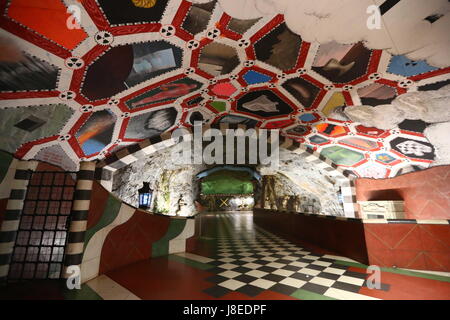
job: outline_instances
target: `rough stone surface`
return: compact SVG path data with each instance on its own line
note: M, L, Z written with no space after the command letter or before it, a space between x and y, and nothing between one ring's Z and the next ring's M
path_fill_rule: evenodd
M435 160L432 165L434 166L441 165L446 165L450 164L450 141L449 137L450 131L450 122L440 123L431 125L425 129L424 134L430 142L435 148L436 155Z
M401 95L392 101L392 105L404 113L404 119L419 119L429 123L437 123L450 121L450 85L447 85L438 90L430 91L409 92Z
M301 187L285 174L279 172L267 179L266 178L266 183L272 184L270 186L266 186L265 197L266 197L265 204L265 208L284 211L284 210L301 212L318 214L322 213L322 209L320 200L317 196Z
M431 65L439 67L447 67L450 58L448 30L450 18L448 11L448 1L444 0L424 1L418 0L402 1L398 3L381 19L376 13L376 5L379 5L385 1L361 0L323 0L317 1L281 0L218 0L223 10L233 18L242 19L254 19L262 17L272 17L278 14L283 14L287 25L291 31L300 35L304 41L324 43L334 40L340 43L355 43L363 40L367 47L374 49L385 49L393 55L405 54L409 59L416 60L426 59ZM431 24L425 17L436 14L443 15L440 19ZM209 0L191 0L191 2L203 3Z
M350 106L345 109L345 113L353 122L357 122L367 127L374 127L385 130L388 130L393 128L403 121L404 117L404 113L392 105L379 105L375 107L369 106Z
M321 213L327 215L342 216L344 215L343 208L338 199L338 194L340 187L336 180L325 171L312 164L305 161L304 156L285 150L280 150L280 167L279 172L290 178L290 180L307 193L310 194L319 199L321 207Z
M194 201L198 195L198 183L195 178L196 174L208 168L206 165L181 165L172 163L172 147L158 152L145 159L139 160L122 169L118 170L114 176L113 185L113 191L119 198L133 206L137 206L138 196L138 191L144 181L149 183L154 192L153 211L170 215L190 216L196 213ZM315 201L318 213L339 216L343 216L343 209L338 199L339 186L334 179L324 171L305 161L303 156L287 150L280 150L280 166L275 173L277 177L276 190L277 196L288 195L294 195ZM258 172L263 168L257 167Z
M114 176L113 185L113 193L125 202L136 207L138 203L138 191L142 186L144 181L150 183L150 187L154 190L153 203L153 211L169 215L189 216L195 214L194 201L198 191L198 185L195 181L195 174L207 168L203 165L189 165L174 164L172 160L172 148L168 148L151 155L145 159L137 161L128 166L117 171Z
M376 127L384 130L388 130L393 128L406 119L413 120L419 119L429 123L438 123L450 121L450 84L438 90L428 91L409 92L399 96L388 105L380 105L375 107L369 106L350 106L346 108L344 112L352 121L360 123L365 126L370 127Z

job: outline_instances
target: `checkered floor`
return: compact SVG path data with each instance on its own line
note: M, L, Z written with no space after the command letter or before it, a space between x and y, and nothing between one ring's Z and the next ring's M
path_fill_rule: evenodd
M209 258L213 260L207 263L215 267L208 272L212 272L216 275L205 279L215 285L203 291L214 297L218 298L233 290L253 297L265 290L269 290L289 295L301 288L317 294L332 296L335 289L351 293L358 293L362 286L366 286L366 280L368 274L349 271L349 267L338 264L331 256L315 254L279 237L253 225L251 214L234 214L224 213L216 215L221 226L217 240L215 255ZM388 290L388 285L382 285L382 290Z

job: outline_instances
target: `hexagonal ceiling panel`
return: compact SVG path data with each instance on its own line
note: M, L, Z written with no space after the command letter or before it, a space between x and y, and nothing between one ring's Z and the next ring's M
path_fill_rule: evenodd
M368 47L368 42L342 43L338 41L312 42L310 34L299 34L282 14L268 12L265 16L237 15L223 11L222 1L152 0L94 1L71 2L70 9L57 0L39 1L39 10L28 1L12 0L2 7L1 25L6 32L0 34L0 127L3 131L0 148L26 159L42 159L71 168L82 159L100 159L125 146L182 126L192 126L193 122L245 124L250 127L279 129L281 133L321 153L356 175L379 178L395 176L407 166L428 167L435 160L436 149L423 134L431 123L407 118L392 130L368 127L350 120L345 111L349 106L362 105L375 107L387 104L406 92L437 90L450 83L450 68L437 67L425 60L411 60L406 56ZM65 156L71 159L65 162L60 159ZM56 18L49 22L49 14Z

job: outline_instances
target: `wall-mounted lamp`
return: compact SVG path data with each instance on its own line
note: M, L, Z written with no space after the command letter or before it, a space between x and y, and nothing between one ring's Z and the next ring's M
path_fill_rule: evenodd
M148 182L143 182L143 187L138 190L139 198L139 208L143 209L147 209L150 207L153 191L150 187Z

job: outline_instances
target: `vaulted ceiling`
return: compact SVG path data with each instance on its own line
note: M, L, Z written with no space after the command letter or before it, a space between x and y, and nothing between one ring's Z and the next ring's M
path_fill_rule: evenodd
M385 1L395 5L389 8L380 1L357 1L353 14L367 19L368 13L358 11L362 3L382 4L382 30L390 32L390 46L372 35L366 25L362 29L367 37L345 30L339 33L341 15L351 14L351 0L343 1L342 9L328 1L312 1L303 7L297 3L297 21L287 0L276 6L269 0L236 1L136 0L105 1L14 0L1 2L0 64L0 149L13 153L18 158L43 160L70 169L76 169L80 160L101 159L125 146L182 126L192 126L195 120L207 123L241 123L247 126L281 130L283 134L307 145L358 176L380 178L395 176L408 166L427 168L435 159L435 148L423 132L431 124L420 119L404 119L393 129L369 127L350 119L344 109L360 105L374 107L389 104L405 93L436 90L450 83L450 68L446 65L448 54L440 52L449 46L438 38L443 24L449 26L448 1L435 1L436 8L424 8L416 1ZM427 37L414 30L427 29L429 41L417 48L410 48L397 33L403 28L408 28L405 38L413 42L415 31L418 43ZM348 30L358 29L354 21L348 20ZM395 17L403 17L406 22L397 26ZM314 9L313 2L330 5ZM307 20L312 14L314 21ZM407 2L414 4L405 8Z

